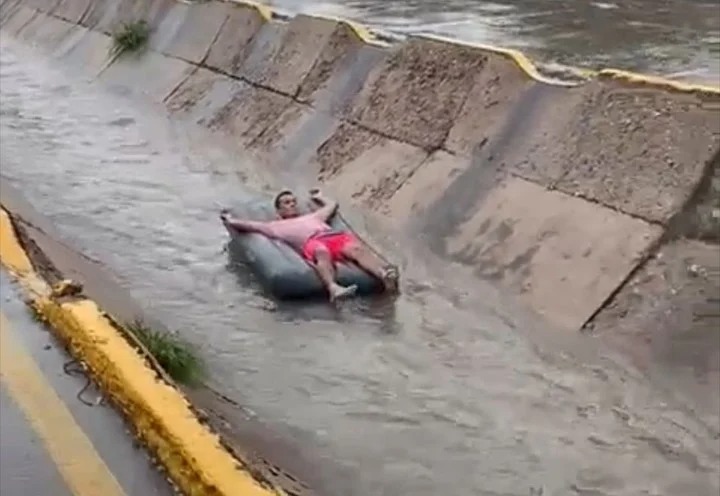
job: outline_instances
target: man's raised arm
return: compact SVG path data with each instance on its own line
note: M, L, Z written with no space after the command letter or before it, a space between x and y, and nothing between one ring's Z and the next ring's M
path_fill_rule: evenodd
M265 222L246 220L235 218L229 211L225 210L220 215L222 221L241 232L249 233L252 232L262 234L269 237L273 237L272 231Z
M310 191L311 199L321 207L312 214L320 217L327 222L335 213L338 207L338 202L327 198L320 193L319 189L313 189Z

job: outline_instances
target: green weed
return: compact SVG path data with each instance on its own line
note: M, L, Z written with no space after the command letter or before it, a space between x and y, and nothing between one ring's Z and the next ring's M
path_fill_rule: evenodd
M127 330L133 333L144 345L166 372L175 380L183 384L193 386L200 383L204 375L204 366L202 361L189 344L182 339L177 333L153 330L141 321L137 320L125 326Z
M113 43L111 49L111 55L118 56L129 53L137 53L146 47L150 36L150 29L146 21L142 20L129 23L124 23L121 28L112 34Z

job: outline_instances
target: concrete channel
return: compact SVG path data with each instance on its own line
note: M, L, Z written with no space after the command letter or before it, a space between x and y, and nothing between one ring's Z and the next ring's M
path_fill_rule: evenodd
M716 494L718 489L718 356L711 312L697 325L697 294L715 291L714 243L668 237L715 172L720 142L717 88L604 71L562 80L542 72L520 53L417 36L391 46L354 24L304 15L277 21L269 9L233 2L180 3L172 0L34 1L5 0L2 4L2 154L3 202L63 274L82 281L88 294L119 319L143 313L182 333L201 350L210 365L210 390L188 393L260 473L298 491L337 495L404 494L557 494ZM358 301L338 311L323 305L271 305L246 273L232 271L217 213L221 206L236 206L288 184L305 188L318 181L339 199L358 230L403 267L405 285L398 301ZM143 18L153 27L149 50L140 57L109 59L110 33L124 22ZM669 252L677 279L667 282L657 254ZM655 298L646 305L630 305L638 283ZM666 329L658 325L669 308L677 318ZM675 352L679 342L702 352ZM645 348L654 325L662 332ZM687 264L700 267L693 275L683 271Z

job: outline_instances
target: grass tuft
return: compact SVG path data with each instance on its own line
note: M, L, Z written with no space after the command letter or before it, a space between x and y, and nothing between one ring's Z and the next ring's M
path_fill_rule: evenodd
M44 324L47 320L37 307L32 300L26 300L25 302L30 313L31 318L38 323Z
M163 368L172 378L180 383L191 386L199 385L204 375L204 366L202 361L193 349L191 345L186 342L176 333L153 330L141 321L137 320L126 326L145 346Z
M142 20L129 23L124 23L121 28L112 35L113 42L110 54L120 56L127 53L137 53L146 47L150 36L150 29L146 21Z

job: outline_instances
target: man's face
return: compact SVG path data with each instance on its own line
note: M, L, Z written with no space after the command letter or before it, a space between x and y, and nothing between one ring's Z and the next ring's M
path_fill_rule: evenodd
M299 214L297 207L297 200L292 193L285 193L279 198L278 202L277 211L278 215L282 218L288 218L297 217Z

